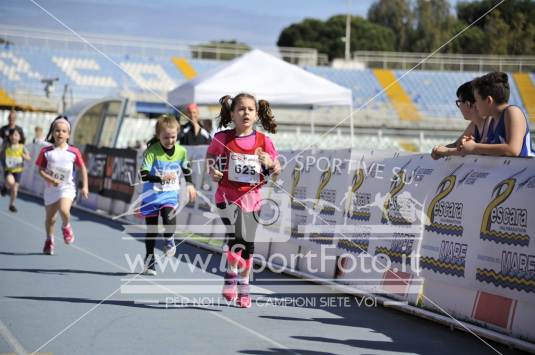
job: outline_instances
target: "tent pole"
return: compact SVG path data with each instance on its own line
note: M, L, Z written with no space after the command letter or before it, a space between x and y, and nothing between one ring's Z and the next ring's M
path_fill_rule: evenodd
M353 148L354 146L354 126L353 113L352 104L350 107L350 127L351 143L350 147Z
M310 122L311 134L314 135L315 133L315 125L314 118L315 120L314 110L315 110L313 105L310 112Z

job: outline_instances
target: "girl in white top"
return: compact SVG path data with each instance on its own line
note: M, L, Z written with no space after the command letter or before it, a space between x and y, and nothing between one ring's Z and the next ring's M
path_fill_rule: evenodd
M75 166L79 169L82 176L83 186L81 192L84 198L88 198L88 180L87 171L82 157L79 150L75 147L69 145L68 140L70 136L70 124L66 116L58 116L52 123L46 140L53 145L47 146L42 148L36 161L36 164L39 168L39 173L46 183L44 193L44 200L46 212L46 219L45 223L47 236L43 250L43 253L50 255L54 253L54 234L56 215L59 210L63 223L62 230L65 244L71 244L74 240L74 236L70 222L70 212L71 206L76 194L75 181Z

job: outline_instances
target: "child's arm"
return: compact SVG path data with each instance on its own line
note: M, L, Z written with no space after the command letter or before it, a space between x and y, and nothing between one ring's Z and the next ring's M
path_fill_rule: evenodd
M500 156L518 156L520 153L522 148L523 140L526 129L526 121L521 110L516 107L510 107L505 113L505 126L507 141L501 144L493 144L475 143L472 139L464 140L461 144L461 150L469 154L478 154Z
M3 169L4 168L5 170L6 166L5 151L5 147L4 149L0 150L0 163Z
M153 153L147 149L143 155L143 160L142 165L140 171L140 177L143 182L156 183L162 184L164 182L161 176L155 175L151 175L152 167L154 163L155 158Z
M85 164L80 167L80 169L82 177L82 188L81 192L83 197L86 199L87 199L89 195L88 186L88 175L86 165L85 167Z
M279 159L278 158L274 160L273 168L272 166L271 173L272 177L276 177L276 176L280 175L281 169L281 167Z
M279 176L281 169L280 163L278 159L278 155L272 141L268 138L266 141L265 150L261 148L257 149L257 153L262 166L268 170L268 173L274 177Z
M193 203L196 200L197 194L192 178L192 170L190 166L189 161L186 160L186 162L182 167L182 171L187 184L187 189L189 198L189 202Z
M436 160L448 156L455 156L467 154L462 152L459 148L464 136L473 136L474 130L474 125L472 121L466 128L463 133L455 142L445 145L438 145L433 148L431 154L432 159Z
M163 183L162 177L154 175L150 175L150 172L147 170L141 170L140 173L141 179L143 182L158 183Z
M256 149L256 153L262 166L269 170L271 172L275 165L275 163L271 156L261 148Z
M81 193L83 198L87 199L89 195L88 186L88 175L86 166L80 151L76 148L74 148L75 158L74 165L80 170L82 181L82 188Z
M27 160L31 160L31 157L29 153L26 149L25 147L23 150L23 159Z
M46 181L56 187L60 185L61 181L60 180L55 178L49 174L48 174L44 168L39 168L39 175Z
M217 157L211 153L207 153L205 158L206 160L208 173L214 182L218 182L222 179L223 175L223 173L216 168L215 164Z
M267 153L262 151L258 153L260 162L261 162L263 166L267 168L268 171L271 176L276 176L280 174L281 168L278 158L272 159L272 157Z

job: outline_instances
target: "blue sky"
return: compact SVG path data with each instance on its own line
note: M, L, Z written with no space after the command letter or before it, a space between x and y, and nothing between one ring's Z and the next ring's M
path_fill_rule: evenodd
M217 0L153 0L137 1L115 0L34 0L76 31L174 39L180 41L203 42L213 40L238 40L254 46L274 46L282 29L287 26L308 17L324 19L336 14L347 13L349 0L233 0L229 1ZM29 0L1 0L0 5L0 23L4 24L63 30L56 22ZM376 0L352 0L350 8L352 14L365 17L369 6ZM449 0L453 7L457 0Z

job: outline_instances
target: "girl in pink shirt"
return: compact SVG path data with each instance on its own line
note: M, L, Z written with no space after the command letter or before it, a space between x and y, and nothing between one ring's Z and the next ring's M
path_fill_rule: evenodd
M280 165L277 152L270 138L254 129L255 123L259 120L266 131L275 133L277 126L269 102L262 100L257 101L251 94L242 93L232 98L226 95L220 99L221 108L219 128L226 127L233 122L234 128L218 132L209 146L207 153L208 170L212 180L219 183L215 196L215 202L221 213L223 223L234 228L234 233L227 233L228 246L227 257L227 269L223 291L224 296L228 301L237 299L239 306L247 308L252 304L249 295L249 278L254 250L254 237L257 225L255 218L260 209L260 188L265 182L265 175L270 174L280 174Z

